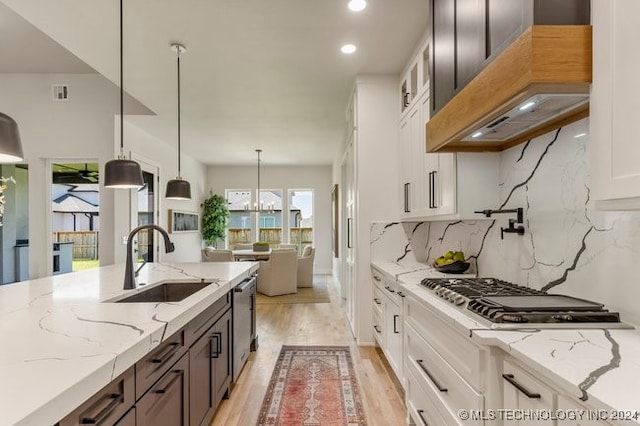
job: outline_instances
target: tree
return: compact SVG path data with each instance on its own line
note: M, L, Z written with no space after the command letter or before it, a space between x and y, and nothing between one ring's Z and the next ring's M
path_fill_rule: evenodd
M228 202L226 198L220 195L210 192L210 197L204 200L200 207L203 209L202 216L202 236L209 246L215 246L217 241L225 238L228 221L230 214L228 207Z

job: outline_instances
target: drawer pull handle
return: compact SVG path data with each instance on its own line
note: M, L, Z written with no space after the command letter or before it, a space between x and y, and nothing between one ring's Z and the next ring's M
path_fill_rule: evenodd
M501 376L526 396L531 399L540 399L541 395L538 393L533 393L531 392L515 380L514 375L512 374L504 374Z
M423 364L423 360L416 360L416 362L419 366L432 382L440 392L446 392L449 390L446 388L442 387L439 383L432 375Z
M395 293L395 290L391 289L391 287L389 286L385 286L385 289L390 292L393 293Z
M374 280L378 282L382 281L381 280L381 278L376 275L373 275Z
M219 357L222 352L221 344L222 338L222 333L218 332L214 332L212 336L211 335L211 339L215 339L215 344L214 353L211 354L211 358L219 358Z
M152 358L150 362L158 364L163 364L168 360L178 351L180 347L180 343L176 342L172 342L174 343L169 344L167 349L165 353L164 353L160 356L156 358Z
M374 324L374 328L377 333L381 333L381 330L379 326L375 325Z
M403 292L399 291L398 290L397 295L404 298L406 296Z
M183 370L175 370L171 372L175 374L174 375L169 381L165 387L160 389L155 390L154 393L159 394L165 394L170 387L181 377L184 372Z
M399 317L399 315L394 315L393 318L393 324L394 334L399 334L399 331L397 329L397 321Z
M380 299L376 298L374 298L374 302L378 305L382 304L381 303Z
M425 418L423 414L424 412L424 410L417 410L418 416L419 414L420 419L424 425L424 426L428 426L428 423Z
M80 424L99 424L109 416L115 408L123 402L122 394L114 393L108 394L108 399L112 400L100 411L94 416L82 417Z

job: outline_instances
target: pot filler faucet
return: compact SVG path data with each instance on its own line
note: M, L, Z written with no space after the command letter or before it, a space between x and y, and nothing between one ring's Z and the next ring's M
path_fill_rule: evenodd
M168 233L160 226L153 224L145 224L147 225L142 225L135 228L129 233L127 241L127 249L124 282L124 290L134 289L136 288L135 281L135 277L137 276L137 272L146 264L146 260L143 264L137 271L134 271L133 264L133 250L132 246L134 236L140 231L146 229L154 229L161 233L164 239L165 251L167 253L173 252L175 249L174 244L170 241Z
M480 211L473 212L479 214L484 214L488 219L492 214L501 213L516 213L517 219L510 218L508 222L510 226L500 228L501 232L501 239L504 239L504 233L515 233L522 236L525 232L525 229L523 225L523 208L518 208L514 209L507 209L493 210L489 209ZM518 226L514 225L518 224Z

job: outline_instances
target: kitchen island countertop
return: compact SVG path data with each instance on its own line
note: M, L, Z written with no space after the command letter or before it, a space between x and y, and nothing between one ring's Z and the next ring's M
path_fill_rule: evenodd
M179 302L159 303L115 303L107 301L148 288L144 285L135 290L123 290L124 265L120 264L0 286L0 339L3 343L0 353L0 425L36 426L53 425L195 317L237 284L257 270L258 262L208 262L204 263L148 263L140 272L138 283L152 284L163 281L212 281L211 285Z

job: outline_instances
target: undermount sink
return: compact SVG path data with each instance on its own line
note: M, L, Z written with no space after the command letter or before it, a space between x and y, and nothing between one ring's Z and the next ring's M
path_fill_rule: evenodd
M211 282L166 282L154 286L118 300L111 300L111 302L120 303L149 303L172 302L178 302L213 283Z

